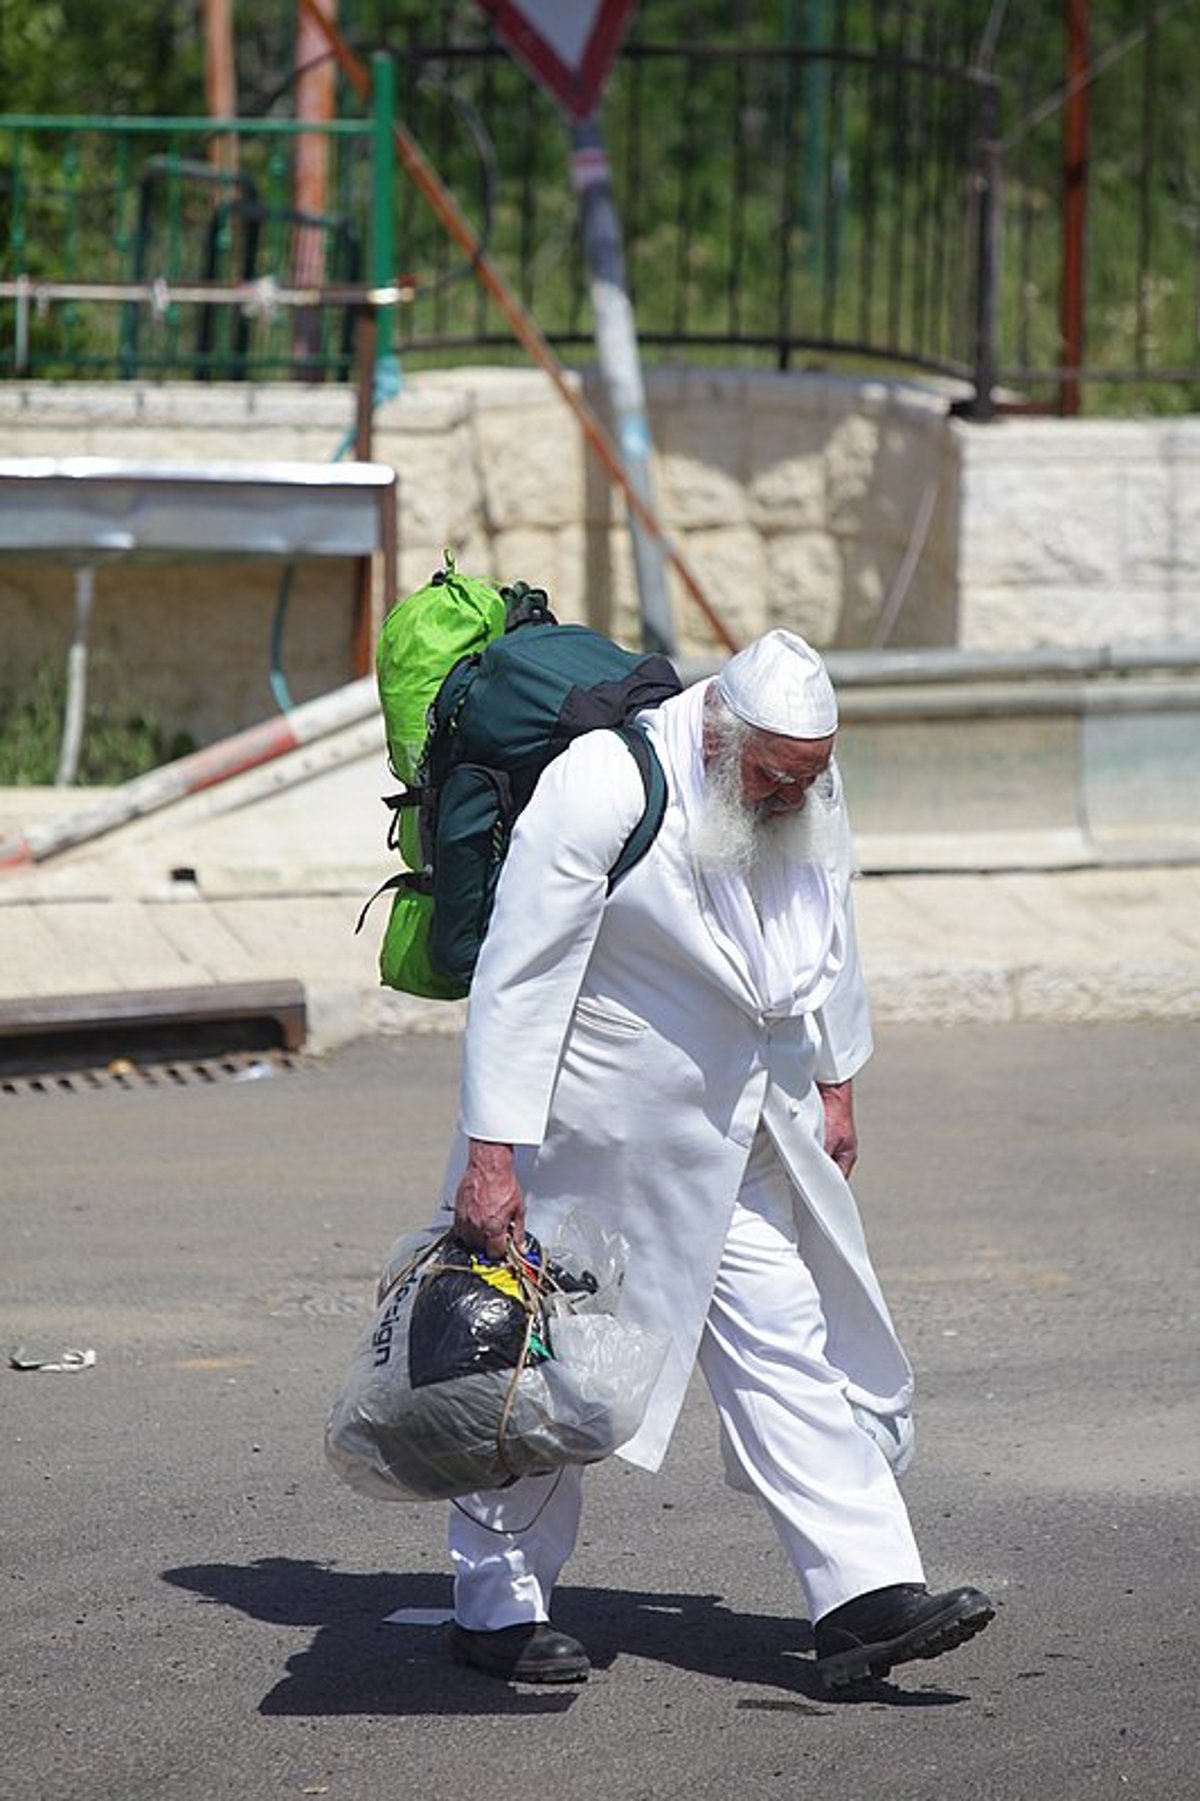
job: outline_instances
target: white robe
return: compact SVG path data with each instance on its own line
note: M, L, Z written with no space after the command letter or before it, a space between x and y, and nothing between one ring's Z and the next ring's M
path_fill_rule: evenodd
M885 1416L908 1411L913 1379L874 1274L852 1192L823 1148L823 1107L815 1083L853 1077L873 1048L847 884L840 885L834 946L841 969L817 1013L793 1018L764 1018L735 946L723 939L687 850L681 807L672 793L661 830L646 857L607 895L608 872L645 804L641 780L628 749L612 733L592 732L577 740L547 768L517 823L471 992L464 1046L460 1124L462 1135L517 1145L529 1227L545 1244L576 1208L623 1235L631 1249L621 1302L622 1315L669 1339L669 1352L641 1429L619 1454L650 1470L662 1460L688 1386L735 1200L761 1118L817 1231L806 1233L806 1254L826 1312L828 1360L847 1377L849 1400ZM466 1153L461 1141L448 1171L444 1199L450 1204Z

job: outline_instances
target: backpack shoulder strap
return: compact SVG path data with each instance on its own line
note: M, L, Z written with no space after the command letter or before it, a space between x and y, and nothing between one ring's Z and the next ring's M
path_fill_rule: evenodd
M650 848L661 826L665 813L668 795L665 773L644 729L636 725L625 724L611 728L626 745L639 769L646 795L646 805L641 819L634 825L610 872L607 891L611 893L616 883L637 864Z

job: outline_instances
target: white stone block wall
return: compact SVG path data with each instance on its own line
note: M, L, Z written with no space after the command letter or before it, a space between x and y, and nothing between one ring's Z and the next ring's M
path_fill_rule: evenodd
M948 393L936 385L799 374L654 367L646 371L654 488L664 524L736 641L785 623L826 647L953 645L1003 648L1200 637L1200 420L1104 423L1007 418L982 427L951 419ZM638 637L637 598L624 502L610 487L568 407L542 372L519 367L414 374L374 418L374 456L397 469L400 592L424 583L451 545L463 569L547 586L561 618L587 621L632 643ZM338 387L31 383L0 386L0 456L93 454L166 465L220 461L329 460L354 424L354 392ZM110 566L99 574L96 632L115 641L128 689L202 739L248 724L272 710L264 679L277 571L197 565L175 575ZM350 569L313 563L301 569L289 614L284 666L297 700L347 679L353 605ZM40 657L65 658L71 618L71 573L61 565L0 563L0 688L10 693ZM670 583L682 652L710 656L718 643L676 577ZM595 371L574 377L602 417L605 399Z
M823 646L870 643L889 599L896 603L890 643L936 644L952 640L956 607L957 443L949 428L947 396L932 389L811 374L784 375L656 368L646 372L656 494L665 524L684 551L719 614L739 641L773 625L790 625ZM608 551L614 570L599 608L624 632L634 626L636 599L627 557L613 547ZM684 651L702 654L717 646L679 584L671 586ZM589 524L610 528L621 515L604 485L589 483ZM902 594L896 586L927 495L928 527ZM586 389L599 410L604 406L593 374Z
M900 571L924 494L938 499L891 635L897 643L945 642L955 627L956 448L943 396L920 388L827 377L658 369L647 373L655 493L664 523L735 641L786 623L825 645L869 643ZM612 490L570 410L543 373L519 367L416 374L375 415L373 455L398 470L399 591L424 584L450 545L463 569L545 585L563 619L587 620L632 642L639 636L636 587L624 502ZM355 397L348 387L38 384L0 388L0 455L103 456L162 465L236 461L329 461L354 424ZM118 655L126 686L154 710L204 739L269 713L267 647L279 571L260 565L153 572L113 564L98 576L97 642ZM313 563L300 572L288 614L284 670L297 700L346 678L353 605L350 571ZM42 563L0 566L0 628L9 644L1 680L19 684L39 658L65 656L71 613L71 573ZM711 655L719 643L675 575L669 580L683 652ZM604 392L593 373L574 377L603 416Z
M1200 639L1200 418L1141 421L1067 421L1006 418L985 426L954 425L962 466L959 642L970 648L1091 645Z

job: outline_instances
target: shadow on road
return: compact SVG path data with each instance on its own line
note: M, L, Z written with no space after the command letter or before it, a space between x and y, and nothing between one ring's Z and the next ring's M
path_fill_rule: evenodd
M261 1700L259 1712L279 1716L378 1715L512 1715L558 1713L571 1708L579 1690L515 1688L450 1664L441 1628L391 1624L386 1616L400 1609L449 1609L452 1599L450 1577L433 1574L347 1573L308 1561L271 1557L248 1565L208 1564L168 1569L163 1580L262 1621L317 1628L309 1648L287 1659L287 1674ZM788 1699L748 1698L741 1706L811 1712L855 1700L895 1706L940 1706L961 1703L965 1695L927 1688L910 1693L882 1681L837 1698L824 1695L811 1660L812 1632L807 1622L730 1611L715 1595L657 1593L564 1586L555 1591L555 1622L585 1643L594 1667L606 1668L625 1655L750 1686L782 1689Z

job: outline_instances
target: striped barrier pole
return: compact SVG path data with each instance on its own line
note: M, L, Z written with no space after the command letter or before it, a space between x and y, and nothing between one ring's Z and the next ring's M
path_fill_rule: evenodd
M123 784L94 805L54 823L0 840L0 874L15 872L44 862L53 856L273 760L330 733L367 719L379 710L374 676L367 676L273 718Z

